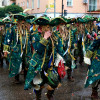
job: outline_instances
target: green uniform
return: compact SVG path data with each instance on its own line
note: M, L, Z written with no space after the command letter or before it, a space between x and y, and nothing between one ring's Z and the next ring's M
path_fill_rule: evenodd
M94 40L93 44L90 45L87 51L86 56L87 57L91 59L91 65L89 65L88 70L88 74L86 78L85 88L86 87L87 87L92 84L98 80L100 80L100 66L99 68L100 64L100 39L96 40Z
M9 69L9 77L13 77L17 75L22 69L22 61L27 61L28 63L28 59L29 61L31 55L31 51L30 42L29 43L30 39L30 33L26 31L25 30L23 34L22 34L17 30L18 31L14 31L16 30L16 25L11 28L11 34L8 29L7 32L7 33L4 44L5 44L4 47L5 50L3 51L8 51L10 52L9 56L10 54ZM8 49L9 47L9 51Z
M53 36L52 34L53 41L49 38L48 40L44 39L41 35L41 33L37 32L39 33L34 34L33 38L32 39L32 44L34 48L35 53L33 54L32 58L29 63L30 63L30 64L27 75L25 83L25 85L24 89L28 89L29 88L31 83L33 79L36 75L35 71L39 71L41 74L43 79L43 83L42 81L41 85L45 83L48 83L50 85L48 82L48 78L47 80L44 74L44 71L48 72L46 71L49 69L48 66L49 60L52 52L54 52L53 54L55 55L52 57L56 58L56 54L59 53L61 55L63 55L63 50L62 39L60 37L60 33L58 32L54 32ZM55 84L52 86L50 86L54 88L57 87L58 84ZM52 42L54 43L54 47L52 47ZM44 82L45 81L47 82Z

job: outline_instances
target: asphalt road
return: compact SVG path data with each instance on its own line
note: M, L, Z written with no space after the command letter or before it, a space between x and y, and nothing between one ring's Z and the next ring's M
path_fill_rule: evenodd
M84 88L84 83L87 71L87 67L84 63L83 66L80 66L78 63L78 68L73 70L73 75L75 79L75 81L73 82L69 82L67 79L67 75L62 81L62 86L58 89L55 90L54 96L55 100L93 100L90 98L91 92L91 86L87 88ZM35 100L35 94L34 94L32 89L28 90L24 90L24 82L23 75L20 75L20 78L21 84L14 84L12 81L15 79L13 78L9 78L8 75L9 71L8 73L8 67L5 63L5 60L4 63L3 68L1 65L0 68L0 100ZM46 87L45 87L42 92L42 100L47 100L46 95L45 95L47 91L46 92ZM99 92L99 97L100 95L100 89L98 90ZM98 99L99 100L100 100L100 98Z

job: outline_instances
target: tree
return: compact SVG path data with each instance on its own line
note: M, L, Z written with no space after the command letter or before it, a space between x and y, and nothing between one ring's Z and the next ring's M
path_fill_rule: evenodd
M19 5L8 5L10 6L5 6L4 9L5 9L5 13L10 13L8 12L14 13L12 14L18 13L23 11L23 8L18 6Z
M4 8L0 8L0 18L3 17L5 17L5 12Z
M0 8L0 18L5 17L7 13L11 12L11 13L15 14L16 13L22 12L23 10L23 8L18 6L19 5L8 5L10 6L6 6L2 8Z

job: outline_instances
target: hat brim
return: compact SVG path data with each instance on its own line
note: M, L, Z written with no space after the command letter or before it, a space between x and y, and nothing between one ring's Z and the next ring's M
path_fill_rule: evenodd
M55 18L50 21L50 25L53 26L55 26L61 24L66 24L67 22L62 18L59 17Z
M44 18L39 18L33 21L38 25L49 25L50 24L49 20L48 20Z
M11 21L4 21L4 23L11 23Z
M26 15L26 19L32 19L36 17L32 15L28 15L27 17Z
M25 17L23 15L15 14L14 15L14 19L25 20Z

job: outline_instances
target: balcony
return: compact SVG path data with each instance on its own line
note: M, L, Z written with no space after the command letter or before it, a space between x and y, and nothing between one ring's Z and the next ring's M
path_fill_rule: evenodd
M96 14L100 14L100 9L92 11L87 11L87 13Z

